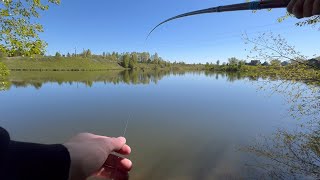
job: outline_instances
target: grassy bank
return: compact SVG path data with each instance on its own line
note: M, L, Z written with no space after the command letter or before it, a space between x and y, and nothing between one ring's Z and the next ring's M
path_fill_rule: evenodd
M0 60L2 62L12 71L86 71L119 70L123 70L124 68L120 66L117 62L106 62L96 61L92 59L82 58L64 58L45 57L41 58L7 58Z
M230 77L236 78L247 77L253 80L256 80L260 78L264 79L277 80L286 80L294 82L303 82L307 84L309 84L320 85L320 70L312 68L312 67L304 65L296 65L280 66L276 67L272 66L250 66L244 65L236 71L229 71L223 68L220 68L210 69L210 72L223 73L229 73Z
M12 58L5 58L0 60L2 62L12 71L94 71L117 70L125 70L131 68L125 68L121 65L121 61L113 60L113 61L105 59L90 57L92 58L74 57L41 57L37 58L17 57ZM152 63L140 63L138 62L134 64L134 69L151 70L187 70L185 71L194 70L204 70L206 66L202 65L187 64L173 63L160 63L156 64Z

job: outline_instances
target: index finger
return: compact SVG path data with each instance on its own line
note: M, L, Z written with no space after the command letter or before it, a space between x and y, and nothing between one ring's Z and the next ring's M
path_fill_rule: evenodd
M294 15L299 19L303 17L303 7L305 0L297 0L295 4L294 3L293 11Z
M291 0L287 7L287 11L291 14L293 14L293 8L297 0Z
M111 138L111 142L112 146L111 148L111 152L115 151L119 151L124 147L126 143L126 139L123 137L120 137L116 138Z
M121 154L122 155L128 155L132 152L131 151L130 145L129 147L126 143L120 150L114 152Z

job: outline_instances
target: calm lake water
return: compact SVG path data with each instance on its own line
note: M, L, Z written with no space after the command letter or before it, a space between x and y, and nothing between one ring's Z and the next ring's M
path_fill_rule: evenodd
M236 179L259 178L263 173L248 165L256 159L249 153L242 151L242 147L252 145L256 138L262 136L271 138L278 128L293 129L299 123L290 116L288 110L290 106L280 94L271 94L272 90L258 91L259 83L239 76L231 76L200 72L172 73L157 72L153 73L115 72L12 72L9 78L11 84L6 91L0 92L0 124L9 131L13 139L17 140L44 143L61 143L77 133L86 132L109 136L122 136L128 117L129 123L126 135L127 142L132 148L132 154L130 158L135 165L130 175L130 179L221 179Z

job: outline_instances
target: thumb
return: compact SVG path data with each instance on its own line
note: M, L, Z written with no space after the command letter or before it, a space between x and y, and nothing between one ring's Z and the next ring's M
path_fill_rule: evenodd
M121 150L126 143L126 139L123 137L119 137L117 138L112 138L112 143L113 147L112 147L111 151L117 151Z

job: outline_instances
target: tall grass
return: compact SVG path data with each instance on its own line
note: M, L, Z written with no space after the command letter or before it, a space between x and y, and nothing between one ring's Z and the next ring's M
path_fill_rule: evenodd
M116 62L108 62L96 61L93 59L82 58L78 57L68 58L62 57L58 58L54 57L29 58L24 58L8 58L1 60L10 70L15 71L90 71L107 70L111 70L124 69Z

